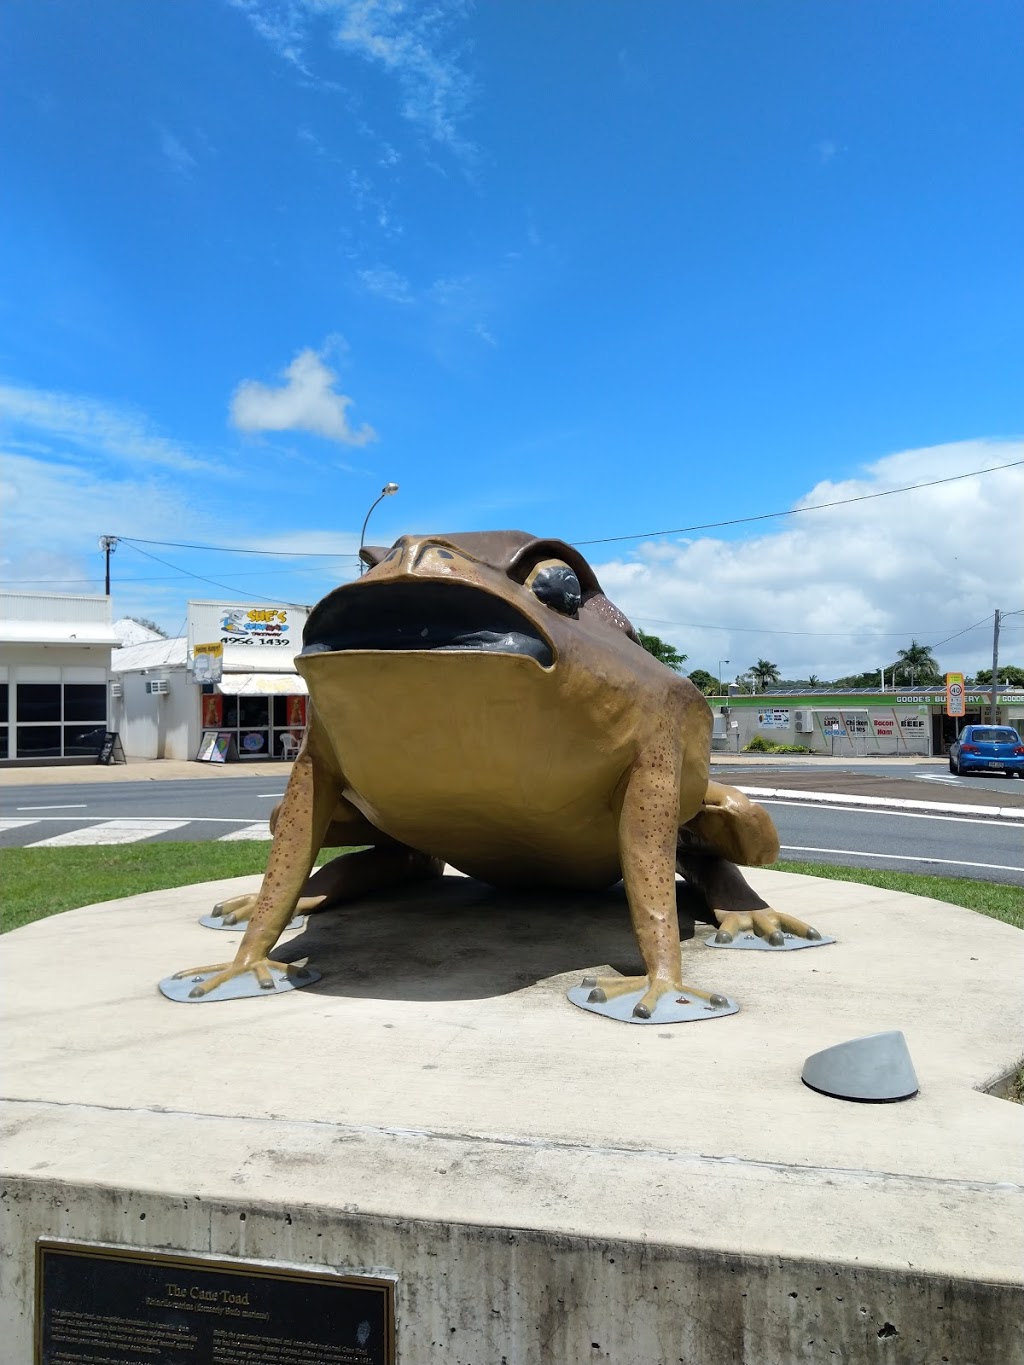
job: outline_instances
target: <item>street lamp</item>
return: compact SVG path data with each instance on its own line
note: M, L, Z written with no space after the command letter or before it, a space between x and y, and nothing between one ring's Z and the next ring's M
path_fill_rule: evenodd
M725 690L725 685L723 675L722 677L723 664L730 664L730 659L718 660L719 674L719 684L722 689L723 687L723 695Z
M369 518L375 508L385 497L393 495L399 491L399 484L390 481L383 488L380 494L367 511L362 527L359 548L361 552L363 547ZM365 572L365 566L360 557L360 576Z

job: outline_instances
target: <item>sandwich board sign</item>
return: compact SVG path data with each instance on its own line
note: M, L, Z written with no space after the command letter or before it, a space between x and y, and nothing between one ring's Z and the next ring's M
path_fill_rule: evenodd
M947 716L955 718L963 717L966 713L966 700L964 682L964 675L960 673L946 673L945 678L945 712Z

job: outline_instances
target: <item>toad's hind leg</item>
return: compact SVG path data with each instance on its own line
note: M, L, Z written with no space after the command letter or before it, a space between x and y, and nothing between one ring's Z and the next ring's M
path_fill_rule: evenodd
M675 864L678 828L678 800L682 755L674 739L678 732L669 716L663 729L636 760L619 792L619 858L634 932L645 967L645 975L633 977L588 977L569 997L582 1007L622 1019L644 1022L672 1022L734 1012L737 1006L723 996L683 985L675 889ZM621 1011L614 1002L635 995L635 1003ZM691 996L703 1003L695 1006Z
M779 850L778 834L767 812L734 788L710 782L701 810L679 830L677 849L677 870L704 895L720 926L715 942L730 944L739 933L752 931L774 947L782 947L787 933L813 941L820 940L820 932L798 919L774 909L750 887L737 865L763 866L776 860Z

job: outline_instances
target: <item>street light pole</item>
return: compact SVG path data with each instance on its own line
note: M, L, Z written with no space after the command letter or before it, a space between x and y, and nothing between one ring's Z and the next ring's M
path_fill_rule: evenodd
M359 546L360 552L364 545L366 531L370 516L378 504L386 497L393 495L399 491L398 483L389 482L383 488L380 494L367 511L362 527ZM365 566L361 558L359 570L361 577L365 570Z
M725 685L723 675L722 677L723 664L728 664L731 662L727 659L718 661L719 673L719 684L722 689L723 687L723 694L725 694Z

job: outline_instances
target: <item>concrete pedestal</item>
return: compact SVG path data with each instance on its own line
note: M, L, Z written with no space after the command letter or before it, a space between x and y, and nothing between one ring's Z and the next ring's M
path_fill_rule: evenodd
M766 897L840 940L834 947L779 955L708 950L704 925L684 948L686 980L738 998L739 1015L661 1029L612 1023L572 1007L564 991L595 967L635 970L636 956L621 890L602 896L506 896L457 876L310 920L278 956L315 963L323 980L288 997L199 1005L170 1004L155 983L171 971L232 956L237 938L195 924L213 901L257 885L251 878L140 896L59 915L0 938L4 1009L0 1359L6 1365L32 1361L33 1245L41 1236L397 1276L397 1343L401 1365L526 1365L530 1362L716 1365L883 1361L904 1365L1021 1365L1024 1249L1024 1109L981 1091L1011 1070L1022 1052L1024 934L960 908L850 884L758 871L750 878ZM800 1084L803 1059L831 1043L890 1028L905 1032L922 1089L915 1099L889 1106L830 1100Z

